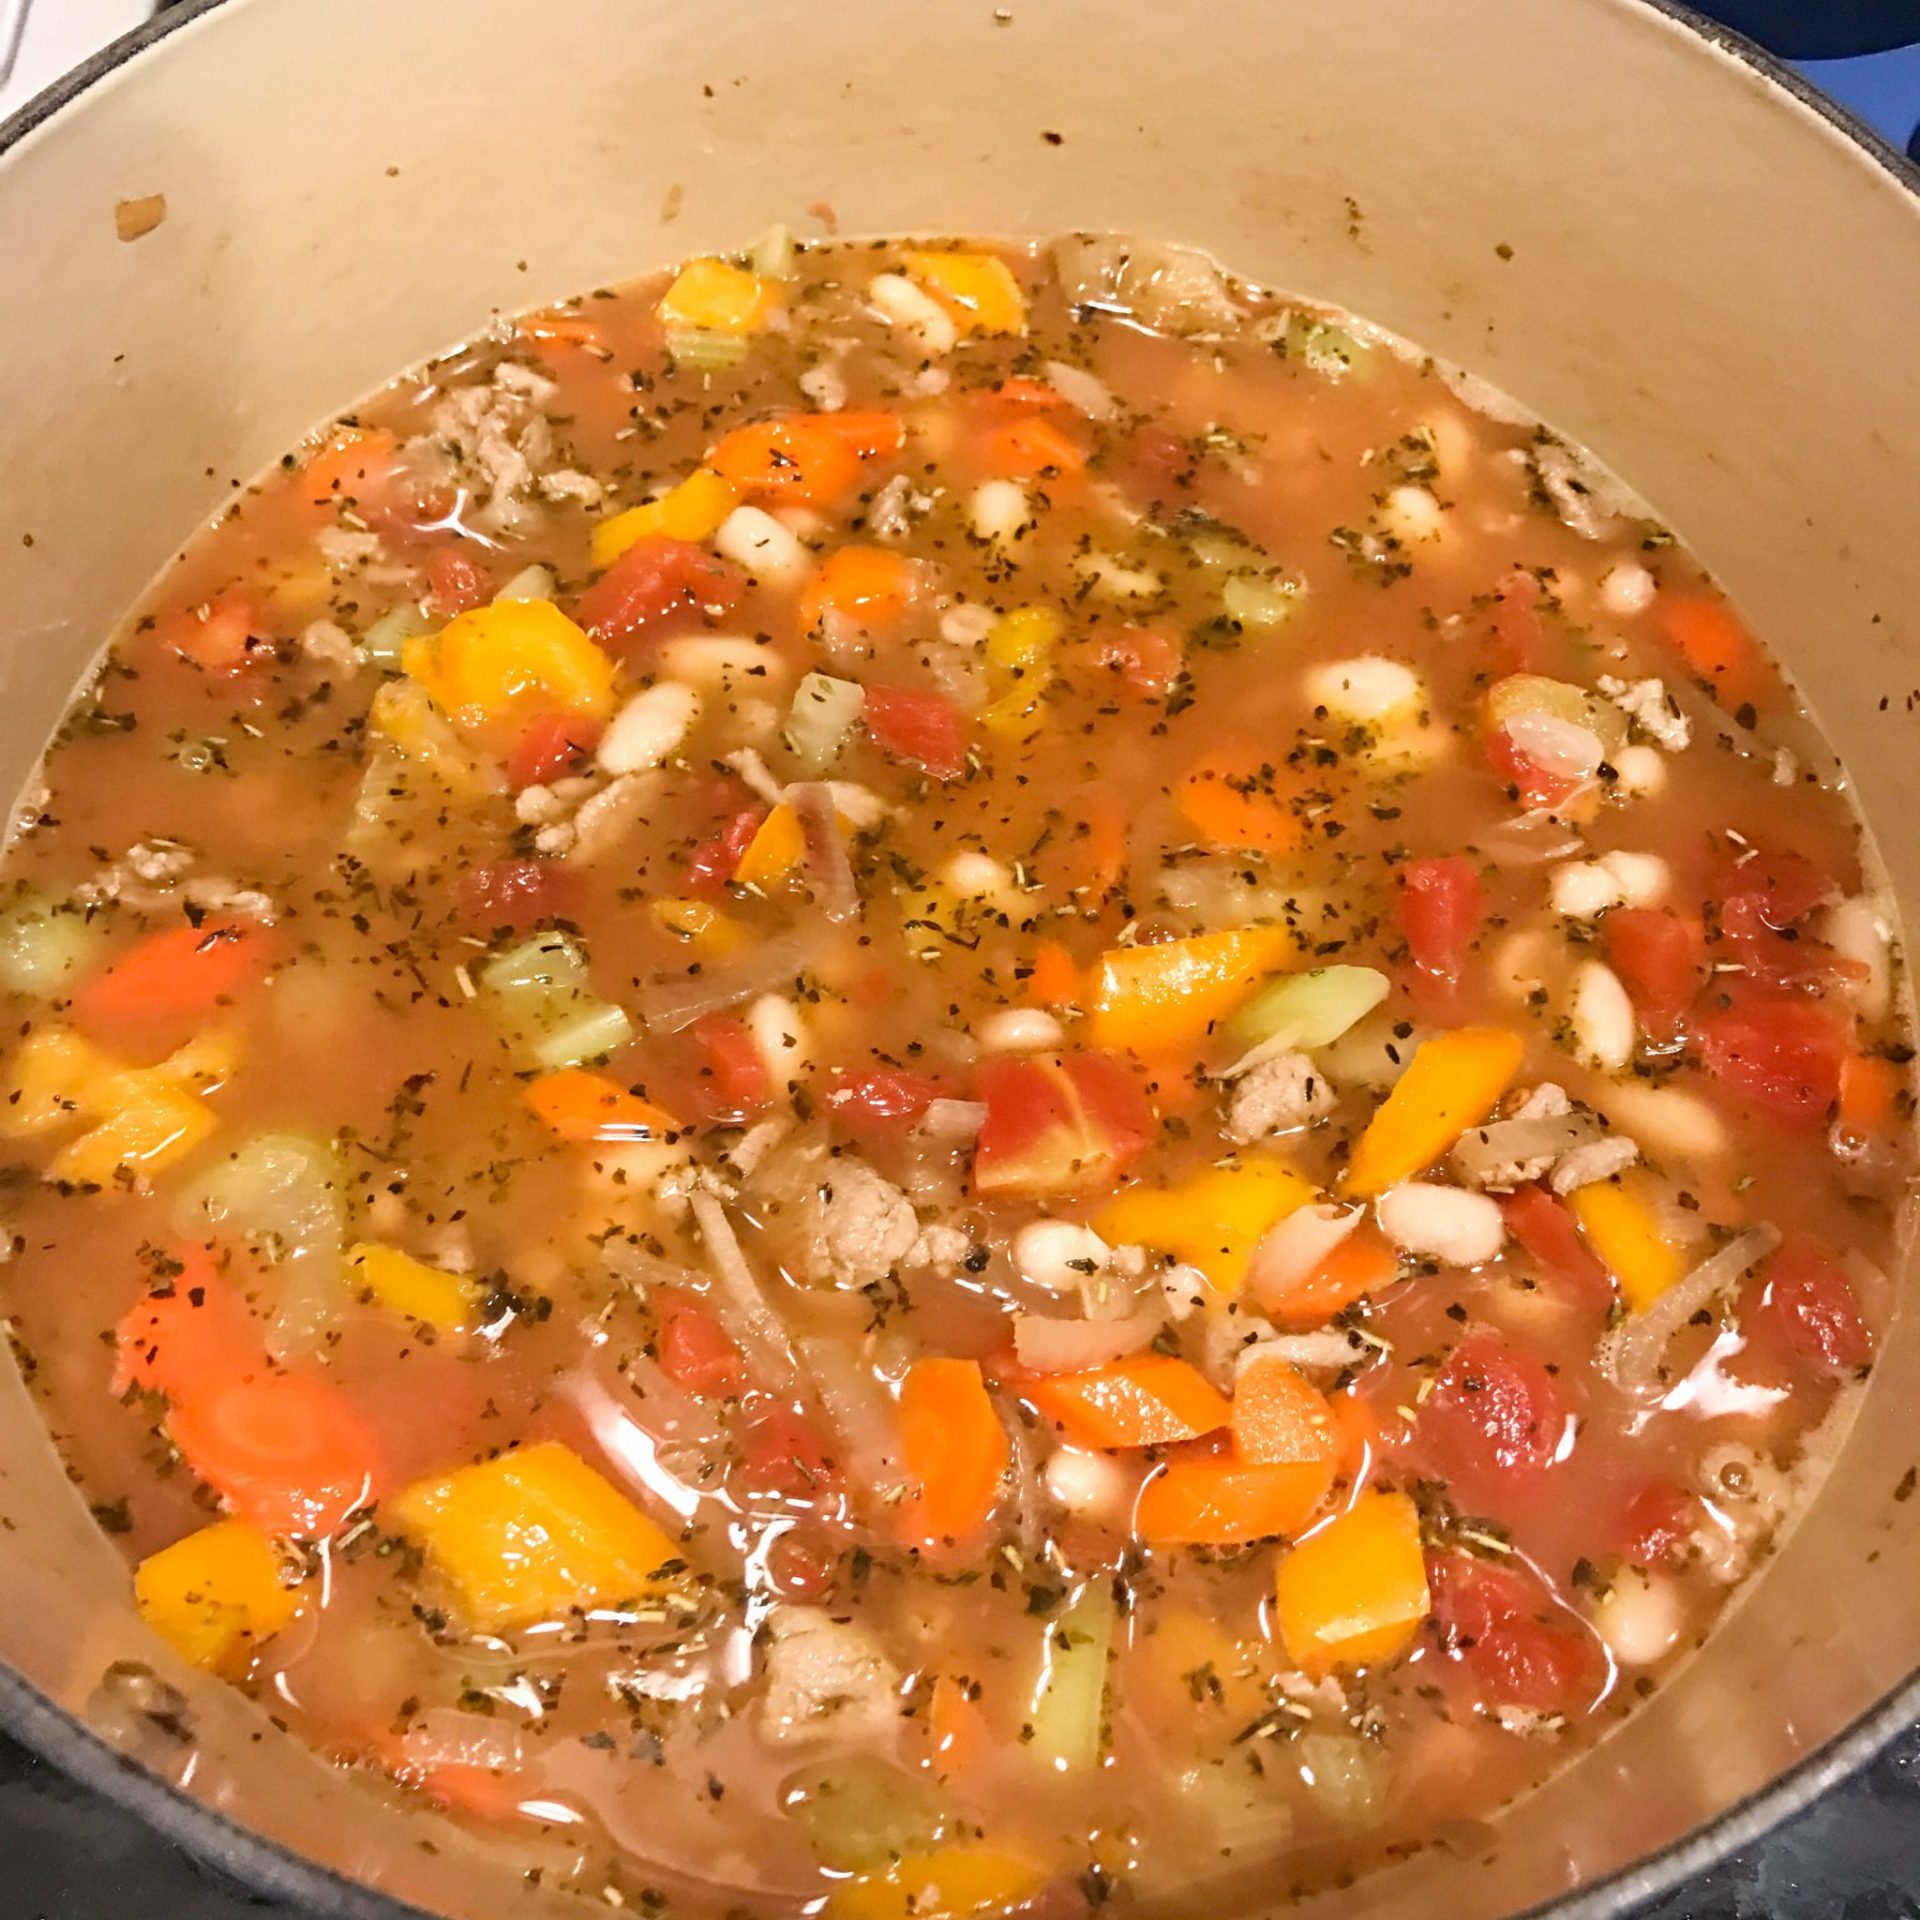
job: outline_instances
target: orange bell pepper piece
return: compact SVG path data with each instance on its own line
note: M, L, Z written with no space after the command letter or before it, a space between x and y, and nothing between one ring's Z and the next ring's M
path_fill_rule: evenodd
M1176 1048L1203 1039L1214 1026L1236 1010L1268 975L1281 966L1298 950L1286 928L1259 927L1147 945L1109 949L1092 970L1087 990L1095 1045L1141 1052Z
M1078 1005L1081 989L1080 970L1067 949L1057 941L1042 941L1036 950L1027 975L1024 998L1028 1005L1042 1007Z
M1400 1493L1370 1493L1286 1554L1276 1570L1277 1616L1284 1645L1294 1661L1309 1672L1324 1672L1335 1666L1361 1666L1388 1658L1405 1647L1430 1609L1418 1513L1411 1499Z
M1254 1464L1233 1453L1194 1452L1171 1459L1145 1486L1135 1507L1134 1524L1138 1537L1149 1544L1232 1546L1299 1534L1326 1499L1335 1478L1331 1460Z
M1035 1379L1022 1390L1040 1411L1063 1426L1071 1439L1090 1447L1112 1449L1167 1445L1200 1437L1229 1424L1231 1404L1190 1363L1178 1357L1148 1353L1082 1372Z
M823 562L801 594L799 608L802 630L812 631L830 610L864 626L881 626L904 614L913 596L914 574L911 562L886 548L852 545L839 548Z
M563 1140L577 1143L658 1139L677 1131L677 1124L669 1113L625 1089L611 1076L576 1067L541 1074L523 1090L528 1107Z
M794 413L736 428L721 439L706 464L745 496L807 504L831 503L858 483L864 463L898 449L903 439L898 416L882 413L851 415Z
M1252 748L1217 749L1201 759L1184 777L1175 795L1179 811L1193 831L1208 844L1225 849L1285 855L1299 847L1303 826L1292 805L1292 781L1286 773Z
M900 1514L902 1535L916 1545L963 1545L977 1540L987 1526L1011 1458L1010 1441L986 1388L978 1361L954 1358L930 1358L913 1365L902 1384L898 1406L903 1459L915 1485Z
M1448 1151L1466 1130L1484 1122L1520 1067L1525 1045L1519 1034L1496 1028L1464 1028L1434 1036L1418 1049L1411 1064L1373 1116L1354 1150L1346 1182L1349 1193L1370 1198L1422 1171Z

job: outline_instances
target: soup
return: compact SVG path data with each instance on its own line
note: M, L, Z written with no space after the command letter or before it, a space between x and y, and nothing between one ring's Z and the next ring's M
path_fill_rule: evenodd
M1240 285L1181 251L1077 235L1038 249L793 242L775 231L752 250L522 318L388 389L244 492L161 579L70 714L12 844L0 977L11 999L8 1313L52 1427L158 1634L333 1758L500 1833L540 1879L648 1910L895 1916L1201 1902L1210 1875L1258 1868L1271 1897L1324 1883L1490 1812L1601 1735L1697 1643L1831 1456L1889 1313L1911 1108L1890 938L1840 772L1752 635L1644 506L1496 393L1349 318Z

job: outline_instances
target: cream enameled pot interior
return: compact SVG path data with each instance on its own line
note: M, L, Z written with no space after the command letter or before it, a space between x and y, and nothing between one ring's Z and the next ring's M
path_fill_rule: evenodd
M1920 767L1907 700L1920 654L1920 544L1912 536L1920 410L1911 328L1920 306L1920 198L1806 106L1639 0L941 0L849 0L799 13L758 0L496 0L226 0L128 60L0 157L0 786L20 788L77 679L131 599L191 528L321 417L502 311L557 297L788 220L805 234L829 205L844 232L1128 229L1203 245L1245 276L1342 304L1484 374L1613 465L1692 543L1783 657L1851 768L1907 918L1920 900ZM1894 1498L1919 1449L1907 1412L1920 1388L1920 1318L1906 1315L1891 1339L1858 1428L1823 1498L1705 1655L1620 1735L1509 1818L1327 1901L1343 1915L1505 1915L1599 1879L1723 1813L1844 1730L1920 1667L1920 1504ZM240 1696L180 1669L135 1620L123 1568L68 1484L9 1365L0 1396L0 1654L44 1695L244 1825L432 1911L489 1918L557 1910L508 1857L426 1815L400 1814L280 1737ZM134 243L115 238L115 201L164 192L165 222ZM155 1728L162 1683L185 1694L191 1740Z

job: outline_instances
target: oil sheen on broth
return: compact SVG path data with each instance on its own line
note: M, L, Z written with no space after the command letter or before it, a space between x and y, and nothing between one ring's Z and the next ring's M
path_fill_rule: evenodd
M1672 536L1498 396L1350 320L1227 281L1197 256L1118 243L794 246L777 232L752 250L521 319L385 391L250 488L166 573L64 725L10 855L0 974L10 999L7 1310L51 1424L159 1633L339 1761L496 1831L548 1880L656 1911L1071 1915L1256 1869L1269 1894L1312 1884L1495 1808L1599 1736L1699 1641L1829 1454L1888 1315L1911 1111L1891 951L1841 774L1752 637Z

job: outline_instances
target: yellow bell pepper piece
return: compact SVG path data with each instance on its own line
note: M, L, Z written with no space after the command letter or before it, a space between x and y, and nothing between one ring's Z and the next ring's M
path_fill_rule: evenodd
M1208 1170L1168 1188L1134 1188L1120 1194L1094 1217L1095 1229L1112 1244L1148 1247L1199 1268L1219 1292L1232 1295L1243 1285L1253 1251L1273 1225L1316 1197L1313 1185L1292 1169L1274 1160L1260 1159Z
M451 1333L472 1327L479 1319L485 1290L470 1276L453 1273L428 1265L392 1246L362 1242L350 1248L347 1257L353 1284L369 1293L380 1306L405 1317Z
M657 1524L561 1442L546 1442L412 1486L384 1509L400 1531L420 1541L434 1567L451 1583L471 1627L486 1632L646 1595L672 1585L680 1573L679 1547Z
M1016 278L1002 258L984 253L912 251L904 257L907 275L940 303L963 334L1025 335L1027 328L1026 301Z
M0 1106L0 1132L15 1140L55 1132L95 1111L90 1091L122 1069L121 1065L82 1037L66 1028L42 1027L29 1033L14 1054L5 1101Z
M592 558L595 569L605 569L639 539L657 534L688 541L703 541L711 537L737 505L739 497L731 483L704 467L695 471L662 496L629 509L595 525L592 534Z
M1203 1039L1216 1024L1231 1015L1267 977L1297 955L1297 945L1288 929L1263 927L1199 936L1164 943L1110 949L1091 971L1086 998L1091 1014L1090 1037L1095 1046L1144 1052L1183 1047Z
M737 885L764 888L774 884L800 869L806 853L804 829L794 809L783 803L774 807L755 833L731 878Z
M826 1905L827 1920L973 1920L974 1916L1002 1913L1034 1892L1045 1877L1042 1869L1024 1855L981 1843L958 1841L922 1853L906 1855L887 1867L859 1874L830 1893Z
M684 897L656 898L651 904L652 916L663 929L678 936L703 953L720 957L739 951L751 938L749 931L739 920L708 902Z
M463 731L508 746L537 714L559 711L606 719L614 704L615 664L574 621L548 600L498 601L461 615L438 632L407 640L402 657L405 671Z
M1344 1513L1294 1547L1280 1560L1275 1575L1277 1614L1282 1640L1290 1657L1309 1673L1322 1673L1335 1665L1358 1666L1389 1658L1409 1642L1430 1608L1417 1510L1411 1498L1399 1493L1367 1493Z
M984 649L990 684L996 696L980 717L988 731L1004 736L1023 737L1035 730L1037 709L1053 676L1053 656L1065 630L1061 616L1051 608L1034 606L1018 608L1000 616L989 630Z
M1594 1251L1616 1281L1629 1307L1643 1312L1683 1276L1688 1267L1683 1253L1662 1233L1657 1216L1645 1198L1643 1183L1628 1176L1616 1181L1596 1182L1580 1187L1569 1196L1569 1205Z
M258 1644L286 1627L301 1609L301 1596L281 1579L281 1564L266 1537L242 1521L225 1520L209 1526L142 1560L133 1579L140 1616L191 1665L233 1678L242 1677Z
M504 790L500 773L471 752L445 714L436 707L425 688L408 679L389 679L376 691L368 713L369 731L409 763L425 769L454 794L473 799Z
M183 1086L199 1093L212 1093L232 1078L240 1063L239 1033L233 1026L217 1026L197 1035L166 1058L159 1069Z
M48 1168L51 1178L65 1184L108 1187L123 1170L145 1179L188 1155L208 1137L217 1125L214 1113L163 1066L115 1073L87 1088L88 1110L105 1116L101 1123L63 1148Z
M668 329L686 329L751 335L763 329L782 301L780 284L713 257L691 261L681 270L656 307L657 316Z
M1374 1114L1354 1150L1346 1182L1349 1193L1369 1198L1423 1170L1446 1153L1465 1131L1485 1120L1519 1068L1525 1047L1520 1035L1502 1029L1468 1028L1440 1034L1421 1045L1409 1067Z

